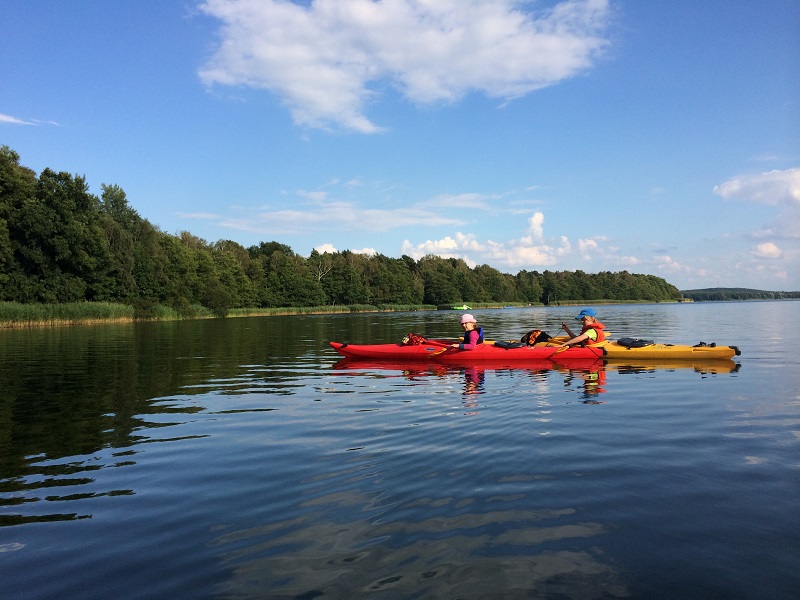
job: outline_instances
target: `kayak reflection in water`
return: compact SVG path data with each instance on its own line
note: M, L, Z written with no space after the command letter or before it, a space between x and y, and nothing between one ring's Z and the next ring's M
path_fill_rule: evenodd
M601 364L595 367L583 369L570 369L564 383L565 387L570 387L574 380L580 380L583 388L580 395L584 404L601 404L605 402L597 400L599 394L606 393L606 367Z
M482 327L477 326L476 318L470 314L463 314L460 319L460 323L464 331L464 338L463 343L455 343L450 345L450 347L465 350L473 350L479 345L484 343L484 336Z
M473 367L465 369L464 373L465 377L464 394L468 396L475 395L483 393L485 374L484 369L480 369Z
M581 374L581 376L584 381L584 389L583 391L584 403L589 404L598 404L605 403L596 399L599 394L605 393L606 373L605 367L601 367L595 371L588 371Z
M477 414L478 401L477 396L483 393L485 374L485 370L472 367L465 369L464 373L465 379L463 397L464 407L471 410L465 414L470 415Z

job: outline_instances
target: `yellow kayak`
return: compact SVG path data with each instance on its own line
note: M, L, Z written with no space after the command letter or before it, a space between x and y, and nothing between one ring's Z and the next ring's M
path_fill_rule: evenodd
M605 357L609 359L618 359L649 360L653 359L684 360L730 359L741 354L739 347L733 346L700 343L695 345L658 344L651 341L628 338L623 338L619 340L610 340L598 344L603 348Z
M607 340L591 346L603 350L604 358L612 360L620 359L631 360L694 360L702 362L708 359L730 359L741 354L739 348L735 346L720 345L713 343L707 344L703 342L693 345L662 344L636 338L621 338L617 340ZM561 344L569 338L563 336L559 336L542 343L536 344L536 346L551 346Z

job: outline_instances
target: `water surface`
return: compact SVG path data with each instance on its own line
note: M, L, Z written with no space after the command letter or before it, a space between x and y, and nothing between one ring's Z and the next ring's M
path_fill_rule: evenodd
M613 598L794 598L800 586L800 516L796 505L800 489L800 358L790 350L798 336L797 301L601 307L599 315L616 337L646 337L660 342L737 344L743 353L732 362L712 365L602 364L589 368L481 369L347 364L328 348L329 339L362 343L396 341L411 330L434 338L458 334L457 312L279 317L0 332L0 577L8 597L19 598ZM578 311L569 307L474 311L490 338L512 339L535 327L553 333Z

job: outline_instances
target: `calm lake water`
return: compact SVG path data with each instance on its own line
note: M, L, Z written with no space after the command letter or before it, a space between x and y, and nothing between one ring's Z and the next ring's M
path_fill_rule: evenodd
M790 599L800 593L800 318L800 303L790 301L599 307L600 315L615 337L642 337L668 343L739 345L743 355L720 365L643 364L543 369L398 368L341 363L327 341L394 342L410 331L433 337L458 336L457 312L280 317L12 331L0 329L0 596L13 599L484 598ZM580 309L553 307L473 311L492 339L512 339L535 327L553 334Z

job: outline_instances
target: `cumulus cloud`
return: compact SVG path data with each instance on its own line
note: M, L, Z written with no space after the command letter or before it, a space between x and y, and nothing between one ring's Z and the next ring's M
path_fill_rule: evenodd
M334 254L338 252L337 248L333 245L329 243L325 243L314 247L314 248L318 253L323 254L327 253ZM371 248L364 248L360 249L350 249L349 251L355 254L375 255L379 254L375 249Z
M598 246L596 241L591 239L585 240L581 239L578 244L582 256L587 259L591 258L592 251L596 250Z
M329 243L326 243L321 245L313 247L319 254L329 253L334 254L338 252L335 246Z
M543 229L544 215L540 212L536 212L529 220L529 229L531 241L541 242L543 239Z
M560 257L570 253L572 248L569 241L564 235L560 239L560 246L552 246L545 242L543 229L544 215L538 211L528 220L528 229L522 237L502 242L491 240L480 242L475 235L458 232L454 235L415 244L405 239L401 248L402 253L418 260L427 255L431 254L447 258L460 258L473 267L479 264L492 264L499 268L520 269L554 265Z
M738 176L713 188L714 193L726 199L740 199L770 205L782 205L786 204L800 207L800 167L786 170L775 170L759 174Z
M776 259L782 257L783 253L777 245L771 242L767 242L756 245L751 252L755 257L765 259Z
M609 16L608 0L565 0L538 12L529 0L317 0L301 3L282 0L206 0L199 9L222 22L217 49L198 73L206 85L245 86L273 91L288 107L296 124L312 127L332 126L363 133L375 133L381 129L365 115L365 108L379 97L380 90L390 85L411 102L425 105L457 101L473 91L506 101L562 81L590 68L609 43L603 36Z
M760 231L753 232L753 236L759 238L773 238L796 239L800 238L800 167L784 170L776 170L753 175L744 175L733 178L713 188L714 193L727 200L736 199L780 208L780 215L774 222L765 224Z
M619 248L608 244L604 236L578 240L576 253L568 236L561 235L549 242L544 230L544 214L536 211L528 220L527 229L521 237L502 241L489 240L482 242L473 234L458 233L416 244L406 239L401 246L402 253L418 260L426 255L431 254L447 258L460 258L473 267L479 264L489 264L497 268L512 271L535 269L567 264L578 257L597 266L597 270L628 268L643 263L638 257L620 254Z
M686 270L686 266L683 265L674 260L670 255L659 255L654 257L653 258L653 262L659 266L660 270L673 273Z

